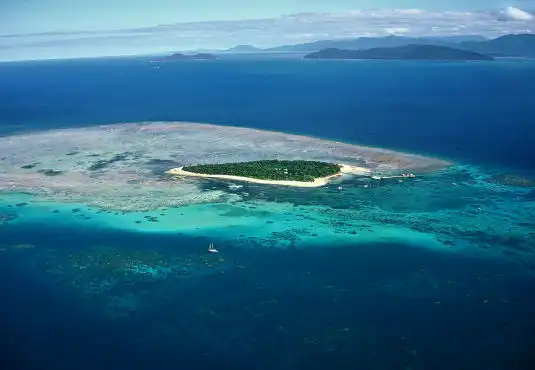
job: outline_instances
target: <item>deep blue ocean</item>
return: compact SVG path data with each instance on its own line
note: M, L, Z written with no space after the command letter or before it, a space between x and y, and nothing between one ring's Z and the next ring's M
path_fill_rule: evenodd
M535 95L535 61L511 60L489 63L454 63L354 61L330 61L326 62L278 59L270 60L243 59L221 60L214 63L186 63L168 64L157 70L147 64L147 59L115 59L3 63L0 67L0 106L2 131L56 127L64 127L134 121L186 121L225 124L297 133L395 149L401 149L494 165L533 168L535 133L533 122Z
M25 369L293 369L382 369L388 370L495 369L535 369L535 278L504 261L482 262L476 259L386 243L362 248L326 245L309 251L269 249L243 251L230 249L225 259L239 261L250 268L215 278L205 278L184 286L146 284L142 293L156 297L143 310L124 319L111 319L92 314L93 307L66 293L43 271L47 261L41 254L4 254L0 261L0 368L8 370ZM527 173L535 169L535 61L505 60L492 63L356 62L322 62L287 59L234 59L205 62L166 64L155 70L145 57L6 63L0 64L0 134L125 122L154 121L192 121L282 131L425 154L483 166ZM123 252L144 244L167 254L178 242L186 252L195 241L186 236L174 237L86 229L48 228L35 224L31 229L19 227L0 228L0 244L28 243L53 246L55 250L83 250L97 244L110 245ZM375 284L386 279L392 282L391 295ZM429 301L421 290L436 290L436 298Z

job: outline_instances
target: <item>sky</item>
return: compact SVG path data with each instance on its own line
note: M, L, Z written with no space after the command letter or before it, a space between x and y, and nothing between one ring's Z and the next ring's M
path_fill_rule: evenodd
M328 39L395 34L411 36L464 34L479 34L492 37L507 33L535 33L535 0L294 0L40 0L0 0L0 60L109 55L160 53L176 50L226 48L238 44L252 44L263 47Z
M0 34L30 33L63 30L99 30L129 28L186 22L264 18L272 18L287 14L314 12L341 12L359 9L425 9L431 11L470 11L498 9L508 6L519 5L527 1L506 2L499 0L331 0L175 0L0 0Z

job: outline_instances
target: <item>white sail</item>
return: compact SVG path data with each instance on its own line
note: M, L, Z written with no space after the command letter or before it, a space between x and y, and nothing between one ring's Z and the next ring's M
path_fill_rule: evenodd
M215 253L219 251L215 248L215 247L213 242L211 243L210 244L208 250L210 252Z

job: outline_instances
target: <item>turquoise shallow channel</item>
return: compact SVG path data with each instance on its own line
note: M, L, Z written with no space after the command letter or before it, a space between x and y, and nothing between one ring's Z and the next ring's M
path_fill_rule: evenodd
M185 234L231 244L238 247L261 246L282 248L293 247L305 247L336 240L339 244L389 241L405 243L447 252L469 253L487 257L498 256L515 260L529 268L535 268L534 252L535 234L533 189L502 184L491 174L472 166L454 166L447 170L413 179L395 179L375 180L367 178L345 178L322 188L289 188L265 185L196 179L207 189L225 192L230 200L140 211L105 210L83 204L36 201L30 194L2 194L1 201L2 227L16 227L34 223L51 227L70 226L93 229L126 230L141 233ZM10 246L3 245L4 250Z

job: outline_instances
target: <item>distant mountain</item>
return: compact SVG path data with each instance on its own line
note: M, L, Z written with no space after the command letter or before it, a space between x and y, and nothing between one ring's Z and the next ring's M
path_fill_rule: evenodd
M435 36L425 37L425 39L432 40L438 40L449 43L472 42L479 42L486 41L489 39L485 37L480 35L451 35L449 36Z
M238 45L225 50L196 50L197 55L210 54L258 54L262 53L281 54L306 54L326 49L355 50L363 50L375 48L387 48L411 45L433 45L453 48L499 57L535 57L535 34L521 34L519 35L507 35L489 40L482 36L474 35L435 36L421 37L390 36L380 37L361 37L352 39L324 40L293 45L286 45L264 49L259 48L252 45ZM185 55L187 57L192 51Z
M535 57L535 34L511 34L509 35L505 35L491 40L480 42L463 42L458 45L459 48L489 55L499 56L520 57Z
M193 54L189 55L180 53L174 53L174 54L167 56L163 57L160 61L174 61L195 60L213 60L218 58L214 55L209 53L201 53Z
M493 60L493 58L482 54L443 46L433 45L422 45L411 44L403 46L365 49L367 50L343 50L334 48L326 49L306 55L305 58L310 59L396 59L419 60L439 60L443 61L448 60L454 61L465 60Z
M238 54L243 53L255 53L262 52L263 50L252 45L238 45L223 51L226 53L234 53Z
M191 54L199 54L199 53L203 54L205 53L214 54L222 52L222 50L212 49L208 49L198 48L200 49L186 50L180 50L180 52Z
M294 45L287 45L266 49L264 51L275 52L311 52L331 48L351 50L357 50L381 47L394 47L412 44L432 45L451 46L456 43L461 41L480 42L486 40L484 37L471 35L463 36L424 37L417 38L391 35L384 37L361 37L353 39L324 40Z
M519 34L517 35L507 35L489 40L481 36L473 35L444 36L420 37L416 38L400 36L372 37L362 37L353 39L333 40L325 40L293 45L286 45L263 50L266 52L309 53L330 48L345 50L359 50L375 48L394 47L409 45L432 45L443 46L470 51L482 54L497 56L526 57L535 57L535 34Z

